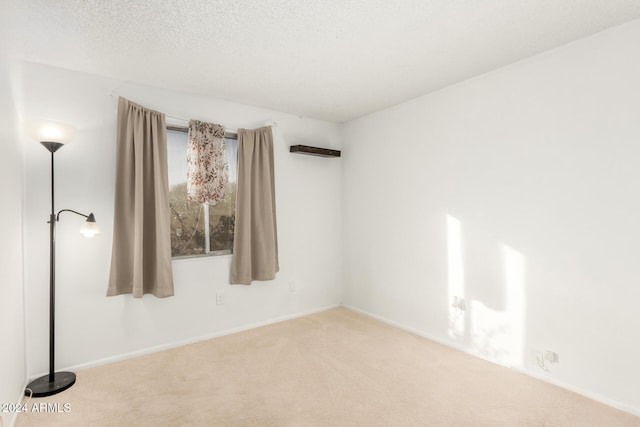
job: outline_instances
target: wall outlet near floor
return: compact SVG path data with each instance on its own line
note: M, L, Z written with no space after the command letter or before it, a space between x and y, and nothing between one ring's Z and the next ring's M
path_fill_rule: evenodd
M289 292L296 292L296 282L295 280L291 280L290 282L289 280Z
M559 356L558 354L554 352L549 350L545 350L543 353L544 360L550 364L554 364L559 363Z
M224 305L225 302L224 293L225 292L219 291L217 292L216 293L216 305Z
M461 297L457 296L454 296L453 299L452 307L454 308L458 308L460 311L464 311L466 310L466 306L465 299Z
M534 349L532 352L532 358L535 365L546 372L550 372L548 366L551 364L555 364L559 363L559 356L557 353L550 350L540 350Z

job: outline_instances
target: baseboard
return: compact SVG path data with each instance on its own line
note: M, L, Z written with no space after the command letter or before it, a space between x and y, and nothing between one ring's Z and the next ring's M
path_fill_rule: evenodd
M501 366L509 368L528 376L567 390L619 410L638 416L640 416L640 409L614 400L593 392L585 390L580 388L546 376L527 370L504 365L495 361L481 356L472 352L467 348L431 335L425 332L390 319L344 303L342 306L349 309L387 324L398 328L448 347Z
M277 317L263 321L249 324L238 327L196 337L173 342L117 355L89 362L61 368L58 370L65 371L71 371L75 372L90 368L96 367L129 359L159 352L224 336L293 319L329 310L341 306L337 304ZM31 378L34 379L46 374L42 373Z

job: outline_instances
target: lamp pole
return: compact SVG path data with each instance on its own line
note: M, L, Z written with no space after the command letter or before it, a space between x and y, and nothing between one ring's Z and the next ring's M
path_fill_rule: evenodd
M49 317L49 374L41 377L29 383L25 391L26 396L43 397L52 395L63 391L71 387L76 382L76 377L74 373L70 372L55 372L55 224L57 219L55 214L54 181L54 153L64 145L59 142L54 142L44 141L40 143L51 153L51 212L49 221L50 229L50 294Z
M51 150L51 210L49 223L50 227L50 286L49 327L49 383L55 383L55 378L54 370L55 364L55 223L56 223L55 219L54 170L54 156L55 150Z

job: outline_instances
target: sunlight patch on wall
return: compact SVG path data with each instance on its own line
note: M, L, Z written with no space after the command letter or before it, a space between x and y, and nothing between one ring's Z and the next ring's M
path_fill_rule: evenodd
M448 333L451 338L460 338L464 336L465 330L465 321L464 310L460 308L459 303L460 298L464 298L464 272L462 238L460 221L454 217L447 215L447 244L448 278Z
M475 300L471 302L470 310L471 324L470 328L471 336L471 344L474 351L483 356L502 364L517 367L523 367L525 312L525 263L523 254L506 245L500 245L503 263L505 309L501 311L492 309L482 302Z

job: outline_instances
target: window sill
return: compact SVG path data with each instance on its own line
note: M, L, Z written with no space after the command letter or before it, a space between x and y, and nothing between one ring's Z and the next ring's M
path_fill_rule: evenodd
M225 250L223 251L213 251L207 254L189 255L180 256L172 257L172 261L194 260L201 259L207 259L233 255L230 250Z

